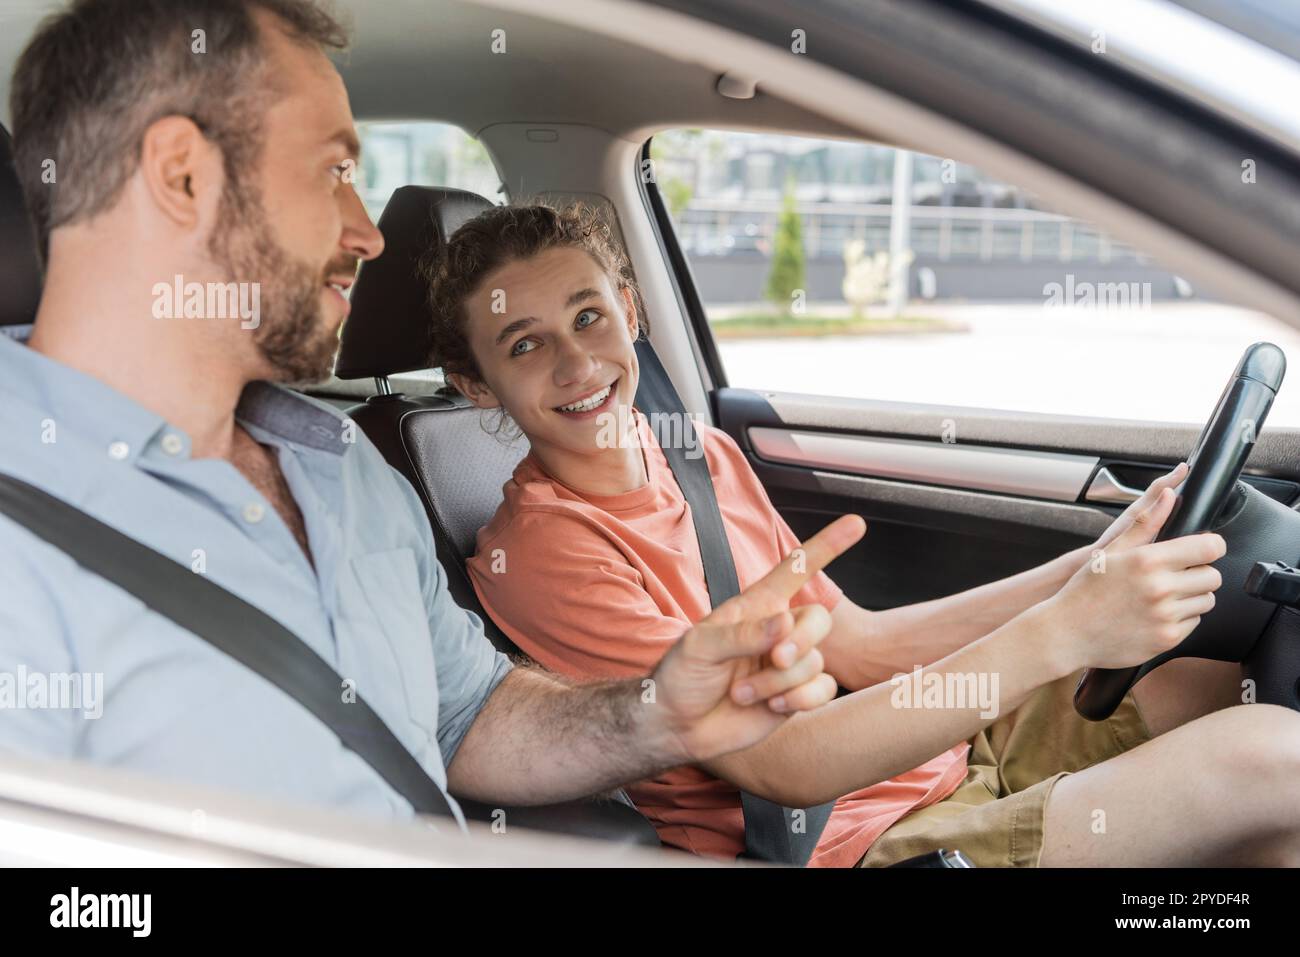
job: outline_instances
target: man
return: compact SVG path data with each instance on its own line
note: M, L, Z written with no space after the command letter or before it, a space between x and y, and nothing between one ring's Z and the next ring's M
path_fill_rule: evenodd
M576 686L536 670L514 667L484 639L480 620L449 600L425 514L414 491L341 414L272 383L321 379L328 375L356 266L379 255L384 245L351 184L359 149L344 85L324 52L344 44L338 24L305 0L80 0L45 23L18 63L11 99L17 162L47 268L43 294L27 347L0 338L0 471L37 485L215 581L279 620L348 680L445 791L500 804L545 804L601 792L660 770L751 746L797 711L825 703L835 692L815 646L827 629L826 616L785 611L788 595L862 533L861 520L846 521L811 541L798 570L792 560L682 638L648 679ZM74 758L272 796L386 814L410 815L411 806L293 699L8 520L0 520L0 672L34 675L103 675L102 716L50 706L0 712L0 749ZM196 302L174 290L216 289Z

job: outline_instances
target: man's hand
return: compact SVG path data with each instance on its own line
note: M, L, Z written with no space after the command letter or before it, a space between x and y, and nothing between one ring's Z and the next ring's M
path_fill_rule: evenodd
M656 716L682 745L683 763L697 763L756 744L781 725L791 713L815 709L835 697L837 682L823 671L823 660L817 646L831 628L831 617L821 605L812 604L789 610L790 599L819 571L863 536L866 526L861 517L850 515L837 519L790 554L764 578L726 602L682 636L654 671Z
M1118 516L1092 546L1092 550L1104 550L1115 540L1132 526L1137 517L1150 509L1165 488L1174 488L1185 479L1188 473L1188 464L1181 461L1172 471L1154 480L1140 497L1128 505L1124 512Z

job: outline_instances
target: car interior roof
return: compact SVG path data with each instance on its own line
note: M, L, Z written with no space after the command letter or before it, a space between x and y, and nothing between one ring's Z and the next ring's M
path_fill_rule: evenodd
M361 121L428 119L453 123L472 133L498 123L585 124L642 142L646 130L704 125L832 137L859 138L847 127L764 92L761 83L753 100L728 99L716 91L717 78L729 67L724 61L688 62L595 33L520 13L447 0L386 0L381 4L359 0L335 0L333 7L352 23L352 47L336 61L348 88L355 117ZM41 18L55 6L50 0L12 0L4 5L0 52L5 67L0 82L4 122L8 125L9 72ZM503 30L506 53L493 53L491 46L495 30Z
M1150 216L1151 192L1134 204L1128 191L1094 187L1093 179L1132 184L1132 177L1108 179L1112 165L1079 159L1093 156L1092 144L1076 143L1065 166L984 131L987 115L972 124L956 110L933 110L894 92L898 63L879 67L891 76L890 88L857 77L748 34L746 29L771 31L763 7L755 7L750 21L719 26L656 4L578 0L546 6L544 17L533 14L532 1L387 0L381 5L335 0L354 25L354 47L340 62L359 120L434 119L455 123L483 140L515 198L543 191L601 193L623 214L641 203L613 173L631 169L635 150L657 130L686 125L873 140L960 159L1051 199L1055 209L1096 224L1225 297L1278 316L1295 316L1298 298L1290 285L1221 250L1223 230L1186 230L1170 224L1168 207ZM863 0L873 16L912 19L892 24L895 31L910 30L911 47L894 52L907 60L906 71L948 96L965 78L942 58L967 54L967 69L1001 71L999 83L1020 82L1028 73L1043 80L1043 58L984 28L978 43L966 36L964 18L928 9L915 12ZM0 50L11 65L43 13L58 5L55 0L13 0L4 6ZM659 255L653 235L622 219L636 273ZM727 99L715 87L723 70L758 78L758 95L749 100ZM563 160L529 141L531 125L566 127ZM690 345L683 335L673 348L659 348L676 382L688 377ZM1215 133L1179 128L1178 133L1203 155ZM1129 137L1146 134L1137 115L1114 118ZM1276 273L1281 255L1255 250L1254 257ZM1262 230L1243 222L1239 232L1257 237L1256 247L1270 248ZM507 52L492 53L493 30L502 30ZM703 408L703 394L684 394L688 408ZM1191 214L1180 196L1173 207L1181 221ZM892 50L893 36L874 40ZM944 29L945 44L928 42ZM1086 106L1072 103L1082 122ZM1003 89L1018 111L1022 102Z

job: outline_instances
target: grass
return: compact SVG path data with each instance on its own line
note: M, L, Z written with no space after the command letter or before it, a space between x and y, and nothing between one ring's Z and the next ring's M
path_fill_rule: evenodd
M968 326L961 322L924 316L901 316L897 318L857 318L812 314L795 316L772 312L754 312L709 322L716 338L760 338L838 336L856 336L886 334L912 334L968 331Z

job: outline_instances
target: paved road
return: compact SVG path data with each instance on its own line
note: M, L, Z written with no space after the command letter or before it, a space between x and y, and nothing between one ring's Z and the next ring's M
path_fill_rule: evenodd
M1246 346L1263 339L1281 346L1291 363L1291 380L1283 385L1268 424L1300 426L1300 331L1256 311L1205 303L1169 303L1133 310L1092 310L1034 305L925 305L924 314L966 321L970 332L719 341L730 384L741 387L903 401L1161 421L1204 422Z

